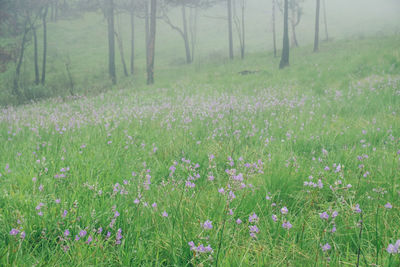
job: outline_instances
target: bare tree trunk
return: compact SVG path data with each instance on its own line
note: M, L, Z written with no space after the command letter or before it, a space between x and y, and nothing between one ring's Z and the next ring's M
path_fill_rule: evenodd
M330 40L329 39L328 30L327 21L326 8L326 4L325 0L322 0L322 3L324 15L324 21L325 29L326 37L326 41Z
M185 45L186 57L186 63L189 64L193 61L192 60L189 42L188 32L187 27L186 8L183 4L182 7L182 14L183 32L183 37Z
M108 7L107 8L107 16L108 28L109 58L109 74L114 85L117 83L115 65L115 40L114 35L115 37L114 22L114 1L112 0L107 0Z
M58 14L59 4L59 0L55 0L55 9L54 20L57 21L58 19Z
M70 69L70 59L68 55L66 62L65 61L65 65L68 77L70 84L70 92L71 96L74 96L74 83L72 75Z
M294 47L298 47L299 46L298 43L296 33L296 25L294 21L292 20L294 19L291 19L292 33L292 42Z
M229 58L232 59L234 58L233 49L233 45L232 28L232 0L228 0L227 3L228 19L228 23L229 41Z
M31 24L31 28L33 33L34 43L34 62L35 80L35 84L37 85L40 83L39 76L38 56L38 52L37 35L35 25Z
M134 75L134 58L135 60L134 51L134 38L135 34L134 25L134 0L131 0L130 20L131 22L131 50L130 67L130 71L131 75Z
M242 37L241 54L241 59L244 59L245 53L245 5L244 1L246 0L242 0L241 13L242 11Z
M149 30L150 32L149 25L149 10L148 1L145 1L145 19L145 39L146 57L146 66L150 65L149 64L148 60L149 58Z
M42 71L41 84L43 85L45 84L46 70L47 52L47 19L48 7L46 4L46 7L44 9L43 18L42 16L43 30L43 56Z
M16 68L16 73L13 84L13 94L17 96L20 100L21 96L21 94L19 90L19 82L20 70L21 68L24 55L25 48L27 40L27 38L26 38L30 28L28 27L27 26L28 21L25 21L24 28L24 32L21 44L18 62Z
M115 33L115 37L116 35L119 51L120 52L121 62L123 67L124 75L127 76L128 76L128 73L126 64L124 56L124 52L123 45L122 37L116 32ZM120 34L120 31L119 32Z
M314 48L314 52L318 52L319 48L319 23L320 5L320 0L316 0L316 11L315 28L315 33Z
M148 49L149 53L148 54L147 77L147 84L153 84L154 82L154 67L155 47L156 27L156 16L157 4L157 0L151 0L150 13L150 27Z
M276 38L276 25L275 21L276 15L275 10L276 12L276 0L272 0L272 27L273 39L273 43L274 57L277 57Z
M194 60L195 47L197 40L197 8L195 7L193 12L193 9L190 9L189 30L190 29L191 48L191 62L195 61Z
M54 21L55 11L55 4L54 0L51 0L50 3L50 20L53 21Z
M282 54L279 68L282 69L288 66L289 66L289 42L288 23L288 0L284 0L284 28L283 45Z

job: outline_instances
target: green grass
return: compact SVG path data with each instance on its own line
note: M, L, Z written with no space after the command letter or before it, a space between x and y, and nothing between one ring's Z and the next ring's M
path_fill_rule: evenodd
M397 266L400 262L398 253L391 256L385 249L400 238L399 225L399 173L400 99L399 36L323 43L319 54L311 54L311 46L292 50L290 69L277 70L278 59L267 53L251 53L243 60L222 63L209 61L206 65L172 66L158 69L156 85L142 88L143 78L133 87L123 83L126 89L113 89L94 97L56 98L34 104L3 109L0 118L0 190L0 264L6 266L139 266L171 266L216 265L225 266L332 266L355 265L360 247L360 265ZM189 249L188 241L212 247L213 253L195 253ZM245 178L240 183L225 172L233 168ZM319 213L338 211L338 217L324 221ZM310 179L317 184L320 178L323 188L306 187L302 184ZM13 228L26 232L25 240L9 234ZM249 234L249 225L257 225L259 231L253 239ZM205 230L200 225L207 220L212 221L213 229ZM88 234L77 242L74 237L84 228ZM257 223L249 223L249 217L254 212L260 217ZM257 70L254 74L244 76L237 73L243 70ZM287 231L280 225L288 220L294 227ZM67 167L66 178L53 178ZM116 244L118 228L122 231L121 244ZM324 253L320 246L328 243L332 248ZM286 205L289 211L288 215L282 215L280 209ZM151 183L146 190L147 170L151 176ZM35 208L43 202L42 217ZM110 228L116 210L121 214ZM169 169L175 161L177 165L173 176ZM355 204L361 205L362 213L354 212ZM394 206L391 210L383 207L388 201ZM194 189L186 186L187 180L195 184ZM68 238L62 235L67 228L71 234ZM235 165L230 167L228 157L232 157ZM229 191L233 191L236 197L230 200ZM343 167L335 173L335 168L339 163ZM94 241L86 244L89 235ZM338 231L331 232L334 223ZM226 194L217 193L222 187ZM274 213L279 221L271 220ZM359 239L361 218L362 234ZM169 217L161 216L165 210ZM216 159L209 160L211 153ZM157 208L150 207L155 201Z

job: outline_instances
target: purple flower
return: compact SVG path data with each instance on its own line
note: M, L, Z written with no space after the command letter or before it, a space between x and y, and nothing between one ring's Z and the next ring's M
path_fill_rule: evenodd
M64 237L66 237L70 235L70 232L67 228L64 232Z
M325 245L321 246L323 252L325 252L331 249L331 247L327 242Z
M204 225L202 225L204 229L208 230L213 228L212 223L210 220L206 220L203 224Z
M82 230L79 232L79 236L82 237L86 236L87 232L88 231Z
M19 230L14 228L13 227L9 234L13 236L16 236L19 232Z
M236 222L238 225L242 223L242 221L239 217L236 221Z
M285 221L282 225L282 227L288 230L292 228L292 224L288 221L286 223Z
M334 218L338 216L338 212L336 211L335 210L332 214L332 218Z
M163 211L162 214L163 217L168 217L168 213L165 211Z
M360 208L359 204L356 204L354 208L353 207L354 212L359 213L363 212L362 211Z
M320 218L323 219L328 220L329 218L329 216L327 212L324 212L320 214Z
M282 214L287 214L288 212L288 210L286 206L282 207L284 208L280 208L282 209L280 210Z
M115 211L114 218L116 218L120 216L120 213L117 211Z
M224 188L219 188L218 191L219 193L224 194L225 193Z
M153 208L157 208L157 203L154 202L152 205Z
M64 219L67 215L68 211L66 210L65 209L62 216Z
M258 217L253 211L253 214L249 216L249 222L252 223L257 222L258 221Z
M274 213L272 216L272 220L275 222L277 222L278 218Z
M27 234L23 231L22 233L21 231L20 237L21 239L25 239L26 235Z
M392 206L388 201L387 205L386 203L384 207L387 209L392 209Z

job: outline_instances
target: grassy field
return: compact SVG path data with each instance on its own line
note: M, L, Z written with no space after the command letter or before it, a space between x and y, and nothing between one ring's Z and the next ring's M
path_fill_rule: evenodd
M399 35L322 43L321 53L313 54L308 46L293 50L291 68L277 71L278 59L267 53L251 53L244 61L238 60L223 63L210 61L206 65L172 66L158 71L156 85L149 87L137 86L111 90L92 97L60 97L34 104L1 109L0 117L0 266L251 266L356 266L400 266L400 254L392 253L400 236L400 39ZM244 70L257 71L248 75L237 74Z

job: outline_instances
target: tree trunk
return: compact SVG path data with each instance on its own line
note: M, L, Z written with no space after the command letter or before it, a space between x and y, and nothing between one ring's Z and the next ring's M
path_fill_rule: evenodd
M151 0L150 15L150 27L148 49L148 55L147 76L147 84L153 84L154 82L154 67L155 47L156 27L156 16L157 4L157 0Z
M293 22L293 18L291 21L292 31L292 39L293 45L294 47L298 47L299 46L298 43L296 33L296 25L294 21Z
M109 74L114 85L117 83L115 65L115 40L114 35L115 37L114 20L114 1L112 0L108 0L107 16L108 28L108 33L109 61Z
M233 49L233 44L232 27L232 0L228 0L227 3L228 19L228 23L229 41L229 58L232 59L234 58Z
M128 73L126 64L124 56L123 43L122 38L116 31L115 33L117 40L119 50L121 59L121 62L123 67L124 75L127 76L128 76Z
M55 0L55 10L54 19L57 23L58 18L58 14L59 4L59 0Z
M134 75L134 58L135 60L134 53L134 38L135 34L134 25L134 0L131 0L130 20L131 22L131 50L130 67L130 71L131 75Z
M241 53L241 59L244 59L245 53L245 4L246 3L242 2L241 10L242 14L241 13L242 17L242 36ZM243 1L245 0L241 0Z
M20 70L21 68L24 55L25 47L27 40L27 38L26 38L30 28L28 27L27 26L28 21L25 21L24 32L22 40L21 45L18 62L16 68L16 73L13 84L13 94L17 96L20 100L21 96L21 94L19 90L19 82Z
M185 45L186 57L186 63L189 64L192 62L191 52L190 49L188 33L187 27L186 8L183 4L182 9L182 14L183 32L183 37Z
M33 33L34 43L34 62L35 80L35 84L37 85L40 83L39 76L38 56L38 52L37 35L35 25L31 24L31 28Z
M274 57L277 57L276 39L276 27L275 18L276 4L276 0L272 0L272 27L273 39L273 43Z
M43 85L45 84L46 70L47 52L47 19L48 7L46 4L46 7L44 9L43 18L42 16L43 30L43 54L42 71L41 84Z
M319 23L320 5L320 0L316 0L316 12L315 29L315 33L314 48L314 52L318 52L319 48Z
M189 25L190 31L191 49L191 62L195 61L194 60L195 47L197 40L197 9L196 7L191 9L190 10Z
M326 4L325 0L322 1L322 2L324 17L325 32L326 36L326 41L330 40L329 39L328 30L327 21L326 8Z
M146 57L146 66L150 65L149 64L148 60L149 58L149 33L150 29L149 23L149 10L148 1L145 1L145 19L144 17L145 23L145 39Z
M282 69L288 66L289 66L289 42L288 23L288 0L284 0L284 28L283 45L282 54L279 68Z

